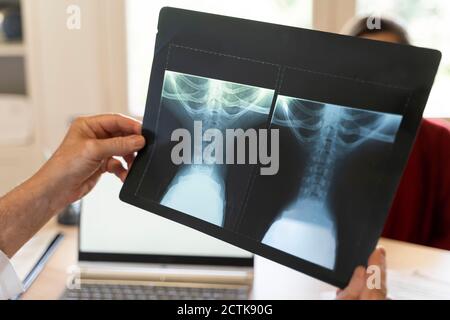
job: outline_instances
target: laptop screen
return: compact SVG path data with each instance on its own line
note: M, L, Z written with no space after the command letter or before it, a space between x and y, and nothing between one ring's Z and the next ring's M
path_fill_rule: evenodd
M111 175L103 175L94 190L83 199L80 224L79 251L80 260L145 262L229 265L251 266L253 262L252 254L234 246L190 228L124 203L119 198L119 192L122 185L119 179Z

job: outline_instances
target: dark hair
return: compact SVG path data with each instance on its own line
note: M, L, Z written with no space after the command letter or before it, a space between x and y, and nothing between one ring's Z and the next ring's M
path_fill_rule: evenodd
M386 18L373 17L369 16L365 16L354 19L348 22L344 28L343 33L347 35L358 37L365 35L387 32L385 33L391 33L397 36L400 44L411 44L408 34L405 28L398 23L390 19ZM380 19L377 23L379 22L379 28L369 28L368 25L370 25L371 19L376 19L374 18Z

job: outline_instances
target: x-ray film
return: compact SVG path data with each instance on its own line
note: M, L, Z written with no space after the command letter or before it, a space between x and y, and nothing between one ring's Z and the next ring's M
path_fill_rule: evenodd
M148 144L138 155L121 192L122 200L193 228L338 286L345 287L356 265L367 264L367 258L376 245L412 145L441 55L433 50L377 42L300 29L169 8L161 10L143 129Z
M234 83L213 79L166 71L164 79L161 103L161 108L168 108L186 128L193 124L197 123L199 127L190 130L191 137L196 135L195 130L199 130L198 135L202 136L209 130L214 130L219 133L213 141L201 141L192 148L192 143L188 146L189 154L185 161L169 184L160 201L161 205L174 209L219 226L223 226L226 207L226 196L228 192L226 184L226 166L222 166L224 162L223 138L226 134L225 130L230 128L245 129L264 124L267 120L274 94L273 90ZM202 151L207 148L213 148L216 152L206 153Z
M288 132L292 141L290 151L306 157L303 174L298 180L298 185L292 186L298 191L291 201L287 201L267 229L262 239L262 243L330 269L334 269L338 244L336 216L328 200L330 191L334 186L333 176L340 162L344 161L364 143L373 143L377 142L385 144L385 153L389 150L394 141L401 122L402 116L357 109L303 100L298 98L288 97L279 95L275 107L275 112L272 122L273 126Z

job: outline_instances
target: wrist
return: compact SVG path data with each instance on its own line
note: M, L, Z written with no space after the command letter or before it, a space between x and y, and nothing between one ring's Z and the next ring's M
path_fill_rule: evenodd
M62 203L54 200L55 187L40 169L35 175L18 186L0 199L0 250L10 257L14 255L21 246L53 216L57 213L64 207Z
M27 181L28 187L29 189L34 190L33 196L38 203L42 206L45 206L48 213L52 216L62 211L69 203L65 196L64 180L62 176L58 176L56 172L49 167L49 163L46 163L36 174Z

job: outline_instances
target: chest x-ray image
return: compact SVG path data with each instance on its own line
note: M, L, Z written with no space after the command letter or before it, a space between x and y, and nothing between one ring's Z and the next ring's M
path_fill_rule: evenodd
M161 101L161 110L170 112L190 134L192 140L191 153L186 162L180 165L172 180L168 184L160 201L161 205L174 209L219 226L224 226L227 207L227 194L232 194L233 190L228 190L226 180L227 174L225 144L223 140L215 138L208 141L201 140L209 130L219 131L219 136L226 138L226 129L240 128L244 129L264 124L268 117L274 92L268 89L169 71L165 73ZM217 151L224 156L216 162ZM212 148L216 152L204 153L208 148Z
M329 206L328 197L329 192L333 185L333 176L339 162L345 161L348 156L365 142L376 141L388 144L393 144L402 116L349 108L330 104L325 104L284 96L278 96L272 125L288 131L297 146L292 152L299 152L305 154L306 159L302 177L299 179L296 194L292 201L285 203L264 235L261 242L332 270L335 264L337 241L336 218L333 208Z

